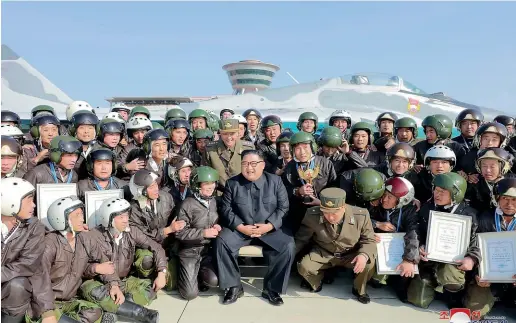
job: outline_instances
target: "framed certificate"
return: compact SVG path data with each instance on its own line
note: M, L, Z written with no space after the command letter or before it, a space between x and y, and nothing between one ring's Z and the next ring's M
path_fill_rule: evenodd
M455 264L456 261L463 259L468 249L470 241L472 218L469 216L433 211L431 210L427 232L426 250L428 254L426 259L438 262Z
M97 211L106 199L119 198L124 198L124 193L123 189L112 189L114 190L92 191L86 191L85 194L86 219L86 223L90 229L94 228L97 225L95 216Z
M405 247L404 239L405 233L377 233L378 236L380 236L380 242L376 244L377 248L377 273L380 275L398 275L401 273L395 269L402 262L402 258L404 251L404 245ZM418 274L418 266L414 264L415 268L415 274Z
M47 219L47 212L51 204L58 199L65 197L72 196L77 196L77 184L73 183L68 184L64 183L54 183L50 184L37 184L37 214L40 221L50 230L54 230L50 225Z
M479 265L479 273L480 279L493 283L514 283L513 275L516 273L516 231L507 231L505 232L499 232L479 233L478 236L479 246L482 258L482 259Z

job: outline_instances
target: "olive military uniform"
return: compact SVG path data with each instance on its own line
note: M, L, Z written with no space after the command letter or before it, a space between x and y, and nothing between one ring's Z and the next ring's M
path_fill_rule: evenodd
M253 143L246 141L236 140L235 146L232 148L228 148L220 138L217 142L210 143L206 146L206 150L208 165L217 170L220 175L219 184L219 190L222 191L228 179L241 173L241 155L243 151L256 149ZM238 132L238 120L234 119L225 119L222 123L221 133L225 133Z
M364 270L355 277L354 288L360 296L366 294L366 283L373 276L376 256L376 247L374 233L368 211L364 209L345 204L345 192L337 188L327 188L320 193L321 207L313 207L308 210L296 235L296 252L301 251L312 239L313 243L311 250L297 265L299 273L311 286L315 290L319 288L324 275L324 270L334 267L342 267L353 268L352 260L359 254L365 255L368 260ZM324 218L321 208L335 210L341 207L345 207L345 214L339 224L331 224Z

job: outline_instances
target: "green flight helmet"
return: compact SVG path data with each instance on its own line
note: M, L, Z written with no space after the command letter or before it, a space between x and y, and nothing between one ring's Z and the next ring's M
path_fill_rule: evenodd
M146 107L142 106L136 106L131 109L130 118L136 116L134 115L140 113L146 115L148 119L151 119L151 115L149 110Z
M209 112L208 111L207 127L214 132L214 133L219 131L220 129L220 118L215 113Z
M414 138L416 138L418 134L418 128L417 124L415 120L409 117L404 117L397 120L396 121L394 125L394 134L397 134L397 131L401 128L407 128L412 130Z
M366 168L359 171L356 175L353 182L354 189L356 193L358 198L363 201L367 202L376 200L382 197L385 191L385 183L384 179L381 174L377 170Z
M208 112L202 109L193 109L188 116L188 120L191 124L192 119L195 118L205 118L205 119L208 124L208 120L210 117Z
M209 129L198 129L194 131L193 136L194 140L203 139L207 139L211 141L214 139L214 132Z
M330 127L326 127L322 130L320 135L318 141L319 146L325 146L329 147L336 148L340 147L342 144L342 134L339 128L332 126L328 126Z
M165 129L162 124L156 121L152 121L154 122L151 122L152 126L152 129Z
M187 116L185 111L179 108L174 108L169 110L168 110L165 116L165 125L169 120L174 119L182 119L187 120Z
M297 129L301 131L302 129L301 127L303 122L306 120L313 120L315 124L313 132L314 134L317 130L318 126L318 117L315 113L311 112L304 112L299 116L297 124Z
M38 113L42 112L46 112L55 116L56 116L54 108L48 105L38 105L31 110L31 117L34 118Z
M290 144L290 140L294 133L288 130L284 131L278 136L278 137L276 141L276 152L278 156L281 156L280 148L280 144L285 142Z
M201 166L196 168L190 179L190 188L195 192L199 192L200 188L200 184L204 182L213 182L217 183L219 179L219 174L216 170L211 167L207 166Z
M312 153L313 151L314 155L317 150L317 146L315 142L315 140L312 134L302 131L300 131L291 136L289 143L290 145L290 150L293 157L294 153L294 149L295 145L302 143L310 143L312 148Z
M428 116L422 120L422 128L430 127L435 129L437 136L438 140L442 140L450 138L452 133L452 130L454 126L453 121L448 117L444 115L439 114Z
M82 150L82 143L77 139L71 136L57 136L51 140L49 152L50 154L50 160L56 164L60 163L63 154L67 153L71 154L75 154L79 155Z
M350 134L350 140L352 140L352 138L355 132L362 130L367 132L369 134L369 138L368 145L371 145L373 142L373 128L372 124L365 122L361 121L356 123L351 127Z
M467 183L465 179L457 173L449 172L450 173L439 174L434 177L433 182L433 188L438 187L446 190L450 192L452 201L453 204L457 204L461 203L464 199L465 194L467 189Z

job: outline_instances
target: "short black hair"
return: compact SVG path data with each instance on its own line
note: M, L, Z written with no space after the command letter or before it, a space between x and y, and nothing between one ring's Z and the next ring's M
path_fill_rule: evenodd
M251 150L244 150L246 151L242 152L241 159L243 160L245 156L250 155L257 155L261 161L264 161L265 159L264 153L260 150L253 149Z

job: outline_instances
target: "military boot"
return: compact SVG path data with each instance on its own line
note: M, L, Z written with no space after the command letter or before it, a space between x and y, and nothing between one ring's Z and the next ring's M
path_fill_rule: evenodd
M81 322L74 319L66 315L62 315L59 320L58 323L81 323Z
M2 312L1 315L1 322L4 323L20 323L24 321L25 319L25 315L14 316L10 316Z
M123 304L120 305L116 314L122 317L132 319L144 323L157 323L159 320L159 312L154 310L148 309L142 306L132 302L125 300Z

